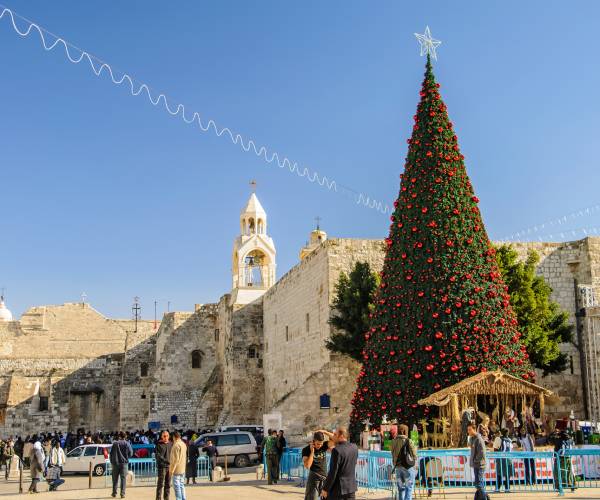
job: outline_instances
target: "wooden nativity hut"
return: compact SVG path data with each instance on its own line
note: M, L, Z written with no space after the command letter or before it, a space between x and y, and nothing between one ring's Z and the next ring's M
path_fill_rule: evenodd
M466 422L471 421L479 421L489 419L489 425L501 428L507 426L507 422L511 417L519 421L519 425L523 425L525 420L543 419L545 404L552 401L556 398L552 392L531 382L522 379L501 371L490 371L477 374L453 385L440 390L417 402L421 405L438 407L440 419L450 423L450 442L452 446L466 446Z

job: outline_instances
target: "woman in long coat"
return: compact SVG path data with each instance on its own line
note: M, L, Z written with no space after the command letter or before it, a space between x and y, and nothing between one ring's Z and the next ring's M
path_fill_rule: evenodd
M29 488L29 492L37 493L37 484L43 477L44 463L45 459L43 449L40 441L36 441L34 444L29 456L30 462L31 484Z
M199 454L199 450L198 446L193 442L195 441L190 441L188 449L188 460L186 468L186 484L189 484L190 479L192 479L194 485L196 483L197 470Z

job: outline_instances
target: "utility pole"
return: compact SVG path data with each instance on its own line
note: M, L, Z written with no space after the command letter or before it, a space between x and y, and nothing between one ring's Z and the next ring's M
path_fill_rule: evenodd
M135 322L135 327L134 332L137 333L138 331L138 322L141 318L141 307L139 303L140 298L137 296L135 297L134 298L134 302L132 308L132 315Z
M155 299L154 304L154 329L156 332L157 328L157 302Z

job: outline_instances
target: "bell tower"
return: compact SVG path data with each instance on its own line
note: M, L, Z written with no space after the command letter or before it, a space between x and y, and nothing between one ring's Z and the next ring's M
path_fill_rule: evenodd
M237 304L247 304L257 299L275 283L276 257L276 250L272 239L267 233L267 214L253 191L240 216L240 235L235 239L232 258L232 303ZM250 183L255 188L256 182Z

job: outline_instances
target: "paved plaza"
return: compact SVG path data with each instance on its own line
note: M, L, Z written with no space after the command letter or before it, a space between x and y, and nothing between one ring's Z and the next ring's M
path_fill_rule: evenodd
M255 500L259 499L272 500L299 500L304 498L304 490L297 481L289 482L284 480L279 484L270 486L264 481L257 481L254 470L249 468L230 473L231 481L212 484L206 481L186 488L187 499L218 500ZM46 483L40 483L39 488L40 493L34 497L37 499L71 500L80 499L110 499L111 488L105 487L105 478L92 478L92 488L90 490L87 476L65 476L66 482L57 492L48 492ZM507 500L540 500L558 498L556 493L533 493L529 494L492 494L493 499L503 498ZM128 488L126 498L136 500L154 498L154 486L135 486ZM0 499L23 498L18 492L18 481L12 480L6 482L0 479ZM580 489L573 493L566 493L563 499L596 500L600 498L600 488L596 489ZM446 490L446 498L450 500L473 500L473 489ZM390 492L360 490L357 499L380 500L392 498ZM23 482L24 495L28 494L29 478L27 474ZM432 498L444 498L440 494ZM174 498L173 491L170 498Z

